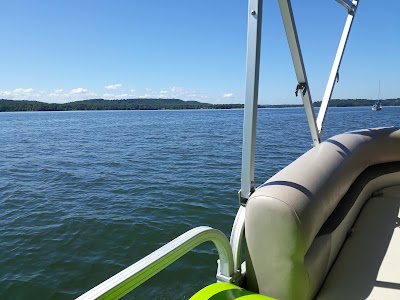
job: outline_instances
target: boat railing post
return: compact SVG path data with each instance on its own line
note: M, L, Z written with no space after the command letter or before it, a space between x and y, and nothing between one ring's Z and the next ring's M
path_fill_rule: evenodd
M258 99L259 77L260 56L261 34L262 12L262 0L249 0L248 11L247 53L246 68L246 89L244 111L243 138L242 155L241 189L239 192L240 205L245 205L250 195L254 190L254 171L255 149L257 114Z
M241 205L237 213L233 226L230 240L230 244L232 249L234 266L235 273L243 277L241 266L242 264L242 251L244 240L245 217L245 206Z
M323 128L323 124L328 107L329 102L331 98L335 84L338 80L338 74L340 66L347 42L350 33L356 10L358 6L359 0L350 1L346 0L335 0L344 6L348 10L348 14L340 41L338 47L334 61L328 81L321 104L317 119L317 125L320 136Z

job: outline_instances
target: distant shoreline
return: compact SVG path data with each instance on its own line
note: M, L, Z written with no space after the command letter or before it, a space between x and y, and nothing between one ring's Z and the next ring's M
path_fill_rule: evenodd
M37 101L25 100L16 100L0 99L0 112L46 111L76 111L99 110L179 110L202 109L240 109L245 106L242 104L212 104L195 101L185 101L178 99L131 99L115 100L93 99L59 104L57 103L46 103ZM376 100L360 99L332 99L329 104L330 107L351 107L372 106ZM258 108L281 108L302 107L302 104L282 104L278 105L259 105ZM394 99L381 100L382 106L400 106L400 98ZM319 101L314 103L314 107L321 107L321 102Z

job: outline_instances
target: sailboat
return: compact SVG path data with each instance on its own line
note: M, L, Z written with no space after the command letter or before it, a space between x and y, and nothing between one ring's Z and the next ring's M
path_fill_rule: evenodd
M374 111L378 111L382 109L382 107L380 97L380 80L379 82L379 87L378 96L378 100L373 104L372 109Z

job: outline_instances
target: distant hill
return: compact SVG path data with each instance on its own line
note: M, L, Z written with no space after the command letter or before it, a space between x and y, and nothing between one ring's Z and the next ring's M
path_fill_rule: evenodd
M141 99L106 100L102 99L94 99L78 101L60 104L56 103L46 103L37 101L23 100L14 100L0 99L0 112L27 111L65 111L88 110L168 110L191 109L224 109L243 108L243 104L212 104L195 101L185 101L178 99ZM375 100L361 99L332 99L329 104L330 107L344 107L367 106L372 106ZM400 98L390 99L382 100L382 106L400 106ZM301 104L285 104L281 105L259 105L260 108L266 108L302 107ZM314 107L320 107L321 101L314 102Z
M376 101L377 100L359 99L331 99L329 103L329 107L346 107L365 106L372 106ZM381 100L382 106L400 106L400 98L396 98L392 99L389 99ZM318 102L314 102L314 107L320 107L321 105L321 101L316 101Z
M46 103L37 101L19 100L12 100L0 99L0 112L25 111L64 111L87 110L161 110L170 109L174 110L181 109L220 109L243 108L243 104L213 104L203 103L196 101L185 101L178 99L135 99L115 100L93 99L60 104L54 103Z
M372 106L376 101L377 100L361 99L331 99L329 102L329 107L353 107L368 106ZM381 100L381 102L382 106L400 106L400 98L395 98L393 99L389 99ZM264 105L264 107L271 108L279 108L296 107L300 107L304 106L302 104L288 105L282 104L284 105ZM313 103L314 108L315 107L320 107L322 102L321 101L317 101Z

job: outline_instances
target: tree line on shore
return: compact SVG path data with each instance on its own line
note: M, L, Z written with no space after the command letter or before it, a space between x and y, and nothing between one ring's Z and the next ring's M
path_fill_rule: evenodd
M64 103L46 103L37 101L23 100L14 100L0 99L0 112L27 111L66 111L89 110L167 110L190 109L232 109L243 108L244 104L215 104L203 103L196 101L185 101L178 99L136 99L114 100L94 99ZM338 99L330 101L329 106L334 107L372 106L375 100L361 99ZM400 106L400 98L388 99L382 101L382 106ZM289 105L259 105L260 108L273 108L296 107L302 106L301 104ZM320 107L321 101L314 102L314 107Z
M36 101L20 100L16 101L12 100L0 99L0 112L25 111L66 111L89 110L160 110L195 109L219 109L242 108L244 104L211 104L194 101L185 101L177 99L137 99L115 100L94 99L64 103L47 103Z
M329 103L330 108L331 107L347 107L366 106L371 106L378 100L360 99L331 99ZM381 104L384 106L400 106L400 98L392 98L394 99L389 99L381 100ZM316 101L318 102L314 102L314 107L320 107L321 105L321 101Z

